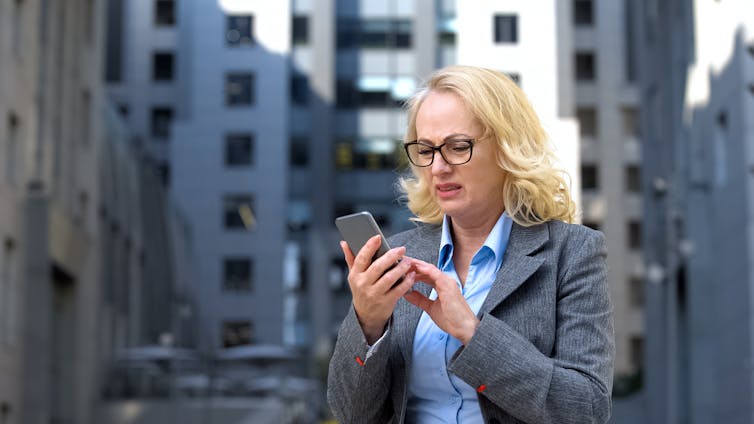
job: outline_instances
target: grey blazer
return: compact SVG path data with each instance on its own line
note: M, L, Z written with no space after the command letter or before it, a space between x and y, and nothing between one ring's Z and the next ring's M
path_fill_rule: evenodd
M480 406L486 423L605 423L610 416L614 352L613 318L607 279L605 240L603 234L583 226L552 221L531 227L523 227L514 223L502 266L478 316L482 320L471 341L456 352L447 365L448 370L478 390ZM412 349L415 330L422 311L401 298L395 308L389 333L368 360L366 341L352 307L343 321L330 363L327 396L332 412L340 423L403 423L407 401L407 378L412 361ZM406 245L406 255L437 264L441 226L421 225L388 239L392 247ZM429 295L430 287L418 282L413 288Z

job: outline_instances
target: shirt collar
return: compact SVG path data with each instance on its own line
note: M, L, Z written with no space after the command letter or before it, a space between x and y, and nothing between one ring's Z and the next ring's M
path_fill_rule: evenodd
M505 210L500 216L480 249L481 252L485 247L491 250L495 259L495 271L499 270L508 244L513 222ZM442 270L446 268L452 259L453 253L453 243L450 231L451 221L449 216L445 215L443 221L437 267Z

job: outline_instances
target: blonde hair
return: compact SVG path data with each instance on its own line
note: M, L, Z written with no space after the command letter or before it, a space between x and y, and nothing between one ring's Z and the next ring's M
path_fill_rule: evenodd
M404 141L416 140L416 119L418 111L429 92L450 92L459 96L485 130L481 138L493 140L497 147L497 163L506 175L502 187L505 209L514 222L525 227L553 220L574 222L576 209L566 183L567 173L554 167L554 154L548 143L547 136L536 114L522 90L503 73L487 69L467 66L451 66L436 71L424 85L407 101L408 125ZM399 178L399 186L416 221L438 224L442 221L443 214L430 189L430 182L421 178L412 164L410 174Z

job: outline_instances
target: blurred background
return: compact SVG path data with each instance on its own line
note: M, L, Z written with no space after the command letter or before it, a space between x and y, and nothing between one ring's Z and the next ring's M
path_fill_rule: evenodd
M509 74L528 95L549 134L562 167L570 172L583 223L607 234L609 275L615 314L616 352L613 423L753 423L754 419L754 4L751 0L545 0L523 2L482 0L0 0L0 423L324 423L332 420L324 399L328 359L350 298L334 217L361 210L371 210L387 235L410 227L410 214L397 198L394 182L406 166L400 146L406 122L402 104L432 70L455 63L489 67Z

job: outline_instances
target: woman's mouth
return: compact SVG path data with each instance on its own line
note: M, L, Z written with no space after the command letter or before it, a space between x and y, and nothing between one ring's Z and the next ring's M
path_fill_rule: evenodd
M435 185L436 191L439 198L446 199L457 195L461 188L461 186L457 184L449 183L439 184Z

